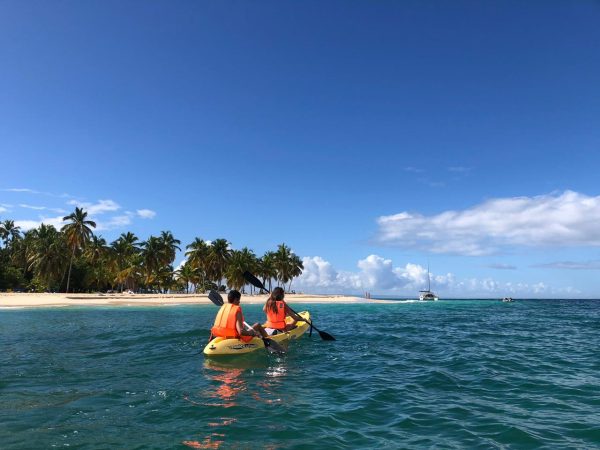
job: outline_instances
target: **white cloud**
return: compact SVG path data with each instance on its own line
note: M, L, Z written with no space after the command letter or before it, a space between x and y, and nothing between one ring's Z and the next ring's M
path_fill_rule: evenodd
M330 288L338 289L341 283L338 272L332 267L330 263L318 256L314 257L304 257L303 260L304 269L302 274L298 279L297 284L301 284L315 288Z
M40 194L41 192L32 189L26 188L10 188L6 189L3 189L3 191L10 192L19 192L23 193Z
M24 204L19 204L19 207L28 209L41 210L45 210L46 208L47 207L39 206L35 206Z
M43 222L32 220L16 220L14 225L20 227L21 231L27 231L31 229L37 228Z
M93 229L94 232L117 229L132 224L132 215L119 215L111 217L106 220L99 221L94 218L89 218L96 223L96 228ZM62 215L57 217L43 217L38 220L15 220L15 224L25 231L39 227L43 223L47 225L52 225L59 230L66 222L62 220L63 216Z
M54 208L42 206L37 206L25 204L19 204L18 206L22 208L28 209L39 210L46 210L58 213L66 213L67 211L63 209L59 208Z
M375 255L371 255L357 262L357 272L337 271L330 263L319 256L303 258L304 269L302 275L293 281L293 288L298 291L317 293L347 293L360 295L366 291L383 295L396 295L400 297L417 298L418 291L427 287L427 268L417 264L409 263L395 268L391 260ZM431 289L444 298L500 298L508 295L516 297L554 297L563 295L571 297L581 295L581 291L570 287L563 288L551 287L542 282L537 282L532 284L522 283L501 282L488 277L481 279L473 278L458 280L453 273L441 274L431 273Z
M63 215L55 217L41 219L43 220L41 221L47 225L52 225L58 229L59 229L67 222L63 221Z
M385 259L376 255L370 255L366 258L358 261L357 265L360 270L360 277L366 287L370 288L377 286L384 290L402 287L407 284L405 275L399 270L394 270L391 259Z
M97 225L93 232L109 230L122 229L132 224L136 218L153 218L157 213L148 209L140 209L135 212L129 210L123 211L120 205L113 200L107 199L102 199L95 202L89 202L78 200L72 198L65 201L67 205L83 208L88 214L88 219L94 221ZM70 212L64 209L24 203L19 203L21 217L15 217L15 222L24 231L39 227L40 224L50 224L59 229L64 225L62 218ZM24 215L25 210L35 211L41 214L53 212L63 214L59 217L45 217L43 214L37 217L30 217L31 214ZM19 192L24 192L46 194L31 189L15 189L9 190ZM7 207L12 205L0 204L0 212L8 211ZM63 194L62 197L72 197L67 194ZM54 196L54 194L47 194Z
M21 193L38 195L42 195L61 198L68 198L73 197L69 194L65 193L60 194L56 194L49 192L38 191L38 190L27 188L9 188L5 189L0 189L0 191L6 192Z
M95 220L96 224L95 231L101 231L117 229L131 224L132 222L131 215L124 215L114 216L105 221L104 220L100 221Z
M491 263L493 264L489 264L487 267L494 269L503 270L516 270L516 266L507 264L499 263Z
M600 221L600 196L592 197L566 190L563 194L552 194L533 197L519 197L490 200L463 211L446 211L434 216L426 216L416 213L403 212L388 216L381 216L377 221L379 226L376 241L384 245L421 248L436 253L451 253L474 256L494 253L504 246L600 246L600 229L597 225Z
M47 225L51 225L58 229L59 229L66 223L62 219L63 216L57 216L59 217L42 218L39 220L15 220L15 225L20 227L22 231L25 231L39 227L42 223Z
M140 209L136 211L136 212L138 216L144 219L151 219L155 217L156 213L155 211L148 209Z
M122 207L112 200L100 200L96 203L82 202L75 200L69 200L68 204L76 206L84 209L90 216L104 213L117 211Z
M371 255L357 262L358 272L351 272L337 271L329 262L318 256L314 257L303 257L304 269L302 275L294 283L301 288L311 289L315 292L344 292L376 289L380 291L398 291L402 290L408 292L417 291L426 285L427 270L417 265L408 263L405 267L393 267L392 261L376 255ZM439 283L445 283L449 276L439 276Z
M532 266L534 267L554 269L585 270L600 270L600 260L593 260L591 261L585 261L581 262L567 261L554 262L543 264L539 264Z
M180 270L187 262L187 258L184 258L180 263L175 266L174 271L176 272ZM175 277L177 280L179 278L177 274L176 273Z

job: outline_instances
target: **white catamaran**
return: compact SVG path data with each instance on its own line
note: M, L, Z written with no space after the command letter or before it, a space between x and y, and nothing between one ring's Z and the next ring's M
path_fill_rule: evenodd
M419 300L422 301L435 301L439 300L439 297L430 290L430 281L429 264L428 267L428 286L427 290L423 290L419 291Z

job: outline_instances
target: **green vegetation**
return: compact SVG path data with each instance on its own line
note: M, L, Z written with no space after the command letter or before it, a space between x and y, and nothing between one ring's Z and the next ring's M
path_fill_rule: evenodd
M290 290L293 279L302 273L303 267L301 259L285 244L280 244L275 252L269 251L260 259L251 249L232 250L227 239L216 239L210 243L198 238L185 247L186 263L174 271L173 262L181 244L170 231L164 231L158 236L151 236L143 242L131 232L123 233L114 241L109 244L100 236L94 234L95 223L87 218L87 212L77 207L73 213L63 218L66 223L59 231L51 225L41 224L38 228L22 233L12 220L0 221L0 291L72 292L115 291L131 290L135 292L204 292L209 289L225 288L242 289L245 284L243 273L247 270L257 275L271 288L273 279Z

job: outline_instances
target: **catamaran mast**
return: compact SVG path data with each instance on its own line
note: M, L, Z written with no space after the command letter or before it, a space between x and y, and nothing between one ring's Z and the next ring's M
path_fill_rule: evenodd
M430 279L429 266L429 262L428 264L428 291L430 291Z

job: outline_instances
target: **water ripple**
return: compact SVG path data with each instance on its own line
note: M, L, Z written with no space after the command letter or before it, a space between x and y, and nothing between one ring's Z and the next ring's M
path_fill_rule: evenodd
M293 343L287 356L276 357L262 352L237 359L207 360L200 353L216 310L206 307L127 309L117 308L4 311L0 312L0 440L3 448L46 448L70 446L81 448L313 448L596 448L600 446L600 337L600 301L553 301L522 301L511 304L487 301L442 301L430 304L401 302L382 305L310 305L316 324L337 337L335 342L320 341L318 333ZM261 307L252 305L245 308L246 317L259 319Z

